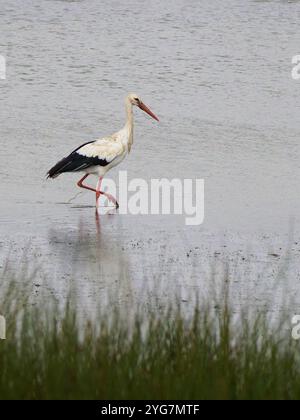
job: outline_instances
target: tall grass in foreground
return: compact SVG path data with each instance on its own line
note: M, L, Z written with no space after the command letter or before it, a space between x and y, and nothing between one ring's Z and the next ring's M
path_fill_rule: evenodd
M0 277L0 314L5 315L7 322L7 339L0 342L0 399L300 399L300 344L292 340L290 331L284 334L283 323L272 324L264 313L253 316L243 312L237 319L230 309L228 283L217 302L211 304L197 303L190 311L183 311L179 304L171 303L167 309L157 311L155 304L130 311L112 305L100 311L98 317L92 321L78 316L70 301L63 310L54 303L42 298L33 305L31 289L25 290L27 286L34 283L34 273L28 273L26 266L20 268L23 281L13 278L5 269Z
M96 323L78 321L74 310L68 305L57 321L54 310L47 310L42 306L27 305L18 312L14 304L6 303L8 324L7 341L0 341L0 399L296 399L300 398L300 365L297 353L300 349L291 339L280 340L281 331L270 330L265 318L259 315L251 322L246 318L236 324L226 301L219 312L197 306L188 321L177 304L158 316L154 310L146 315L137 312L129 324L118 309L111 314L101 315ZM13 300L13 293L5 297Z

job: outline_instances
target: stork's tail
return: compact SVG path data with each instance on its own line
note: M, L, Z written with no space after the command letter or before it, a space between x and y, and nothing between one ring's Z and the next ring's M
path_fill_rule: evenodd
M66 164L66 158L64 158L55 165L48 171L47 175L47 179L54 179L58 177L63 171L61 171L65 168Z

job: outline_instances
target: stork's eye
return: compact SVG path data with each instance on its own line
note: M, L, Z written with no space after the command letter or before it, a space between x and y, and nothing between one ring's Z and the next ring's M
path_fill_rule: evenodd
M139 102L139 98L134 98L135 101Z

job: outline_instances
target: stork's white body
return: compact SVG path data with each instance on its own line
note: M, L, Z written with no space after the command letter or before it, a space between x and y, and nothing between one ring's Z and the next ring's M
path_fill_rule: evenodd
M129 143L130 134L126 126L123 129L113 135L109 137L105 137L101 139L97 140L93 143L88 144L77 150L77 153L83 156L90 157L97 157L102 160L109 162L106 166L95 165L88 168L82 171L83 172L90 175L95 175L99 177L103 177L106 173L114 167L120 164L125 158L130 151L131 143ZM133 135L132 140L133 142Z

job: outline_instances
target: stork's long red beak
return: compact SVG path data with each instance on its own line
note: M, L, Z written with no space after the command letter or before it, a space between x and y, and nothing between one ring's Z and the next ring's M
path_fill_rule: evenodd
M141 109L157 121L159 121L158 117L142 102L140 102L139 107Z

